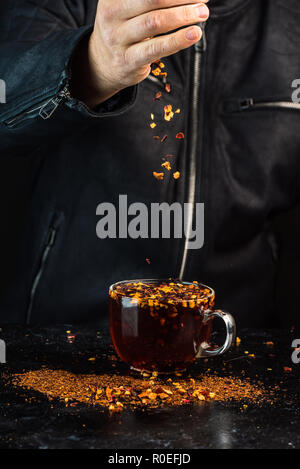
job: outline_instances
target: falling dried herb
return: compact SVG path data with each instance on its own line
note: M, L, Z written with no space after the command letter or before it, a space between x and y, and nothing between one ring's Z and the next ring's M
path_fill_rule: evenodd
M171 170L171 164L167 161L163 163L162 164L161 166L169 171Z
M160 100L162 97L162 92L157 92L154 99L156 101Z
M154 170L153 175L157 180L163 180L164 178L164 173L160 172L162 173L155 172Z
M169 104L164 107L164 119L167 121L171 121L171 120L174 116L174 112L172 110L172 105Z

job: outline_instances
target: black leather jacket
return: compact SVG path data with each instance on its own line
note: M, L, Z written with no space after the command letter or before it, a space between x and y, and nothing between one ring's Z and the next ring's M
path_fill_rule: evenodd
M160 80L148 79L137 87L129 88L102 105L93 112L68 95L69 65L75 46L91 31L97 0L2 0L0 7L0 77L7 83L7 104L0 104L0 155L5 158L15 158L15 165L25 157L34 161L29 186L30 197L17 248L18 260L1 297L0 322L71 322L94 320L107 315L107 291L110 284L121 279L182 277L188 280L198 280L215 287L217 304L233 312L239 325L256 326L273 325L275 320L275 298L276 252L272 247L272 221L275 215L300 201L300 105L293 105L291 84L300 74L300 0L211 0L211 17L205 28L206 39L200 45L164 60L173 91L159 102L153 100L155 93L164 87ZM119 194L128 194L128 202L185 202L191 199L205 203L205 244L202 249L184 252L184 239L115 239L99 240L96 235L96 207L102 202L118 203ZM170 104L182 111L171 124L162 121L155 131L161 136L168 132L169 138L163 143L154 140L149 124L149 113L160 114L162 104ZM171 177L159 183L151 174L160 167L161 157L168 153L174 154L174 167L182 172L178 182ZM185 140L178 140L174 137L178 131L185 131Z

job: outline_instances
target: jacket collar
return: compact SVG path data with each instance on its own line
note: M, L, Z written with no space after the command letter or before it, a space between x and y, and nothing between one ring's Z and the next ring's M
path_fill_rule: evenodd
M210 9L212 18L215 18L226 15L231 14L246 6L251 1L249 0L209 0L208 5Z

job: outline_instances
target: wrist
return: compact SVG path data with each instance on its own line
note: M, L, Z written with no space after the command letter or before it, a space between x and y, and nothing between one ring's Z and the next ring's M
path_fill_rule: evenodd
M102 76L98 63L99 59L99 55L95 46L93 34L81 41L74 55L72 63L71 93L73 97L83 102L92 109L104 102L122 90L115 86Z

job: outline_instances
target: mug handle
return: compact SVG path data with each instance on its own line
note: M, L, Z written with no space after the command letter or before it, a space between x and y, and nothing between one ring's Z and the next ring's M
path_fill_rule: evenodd
M235 340L236 334L236 324L234 318L230 313L220 310L205 310L204 313L204 322L206 322L212 318L215 317L221 318L225 323L226 329L226 339L223 345L216 349L212 349L212 347L208 346L204 348L201 347L199 352L198 357L210 357L220 355L226 352L233 344Z

